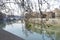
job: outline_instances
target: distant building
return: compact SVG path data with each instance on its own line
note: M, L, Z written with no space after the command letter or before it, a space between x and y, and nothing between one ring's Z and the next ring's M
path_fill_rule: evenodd
M56 9L52 11L55 12L55 16L56 18L60 18L60 9L56 8L54 8Z
M46 12L47 17L51 18L55 18L55 13L51 11L50 12Z

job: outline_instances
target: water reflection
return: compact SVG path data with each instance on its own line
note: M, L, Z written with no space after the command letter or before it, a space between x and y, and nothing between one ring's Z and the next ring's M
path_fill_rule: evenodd
M17 22L18 21L13 20L15 21L0 21L0 29L7 27L5 26L7 25L11 25Z
M33 32L35 32L39 34L42 36L42 38L40 36L41 40L55 40L55 32L49 31L48 30L44 30L44 29L39 29L39 27L37 28L36 27L38 27L35 25L35 26L31 26L29 23L30 26L27 26L26 29ZM34 24L33 24L34 25ZM36 27L35 27L36 26Z
M7 31L20 37L21 37L26 40L60 40L60 32L47 30L43 29L40 29L40 27L37 28L37 26L33 24L31 24L27 25L26 27L24 22L21 23L21 21L1 21L0 24L0 29L6 30Z
M6 25L3 21L0 21L0 29L4 28Z

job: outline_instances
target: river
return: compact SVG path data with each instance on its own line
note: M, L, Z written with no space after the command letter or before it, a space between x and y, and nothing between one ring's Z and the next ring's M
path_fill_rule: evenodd
M21 20L17 21L1 21L0 24L0 29L2 29L13 34L26 40L60 40L60 32L55 31L51 31L41 30L34 27L34 26L29 29L30 28L26 28L25 23L20 21Z

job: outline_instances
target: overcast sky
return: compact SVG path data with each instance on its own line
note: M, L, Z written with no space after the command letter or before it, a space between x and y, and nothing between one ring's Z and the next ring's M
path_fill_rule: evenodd
M46 0L50 5L50 10L54 10L55 8L59 8L60 2L60 0ZM20 10L18 5L16 4L12 4L14 3L8 4L9 3L5 4L11 9L14 9L14 14L19 15L20 14L21 14L21 10ZM33 11L38 11L39 7L38 6L38 0L29 0L32 2L33 6ZM47 4L43 4L42 9L43 10L45 10L46 9L48 5ZM6 2L6 0L3 1L4 0L0 0L0 5L2 1L4 2ZM9 0L12 2L14 2L14 0ZM35 9L35 5L36 3L36 7ZM8 11L7 9L6 11ZM18 1L19 0L17 0L17 1ZM3 11L4 13L4 10ZM13 11L12 10L12 12L13 12ZM19 13L19 14L18 14L18 13Z
M50 5L50 10L54 10L55 8L59 8L60 2L60 0L46 0ZM38 5L38 1L36 0L32 0L33 5L35 2L36 4L37 5ZM42 8L46 9L46 6L48 5L44 4ZM38 7L37 6L37 8L38 8Z

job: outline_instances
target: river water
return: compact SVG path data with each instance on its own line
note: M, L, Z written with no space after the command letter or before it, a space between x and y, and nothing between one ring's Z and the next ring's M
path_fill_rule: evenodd
M51 31L53 32L49 31L46 31L38 29L34 27L29 28L31 29L27 28L26 29L25 23L23 23L20 21L6 21L8 22L4 21L1 21L0 24L0 29L2 29L9 32L13 34L26 40L60 40L60 32Z

